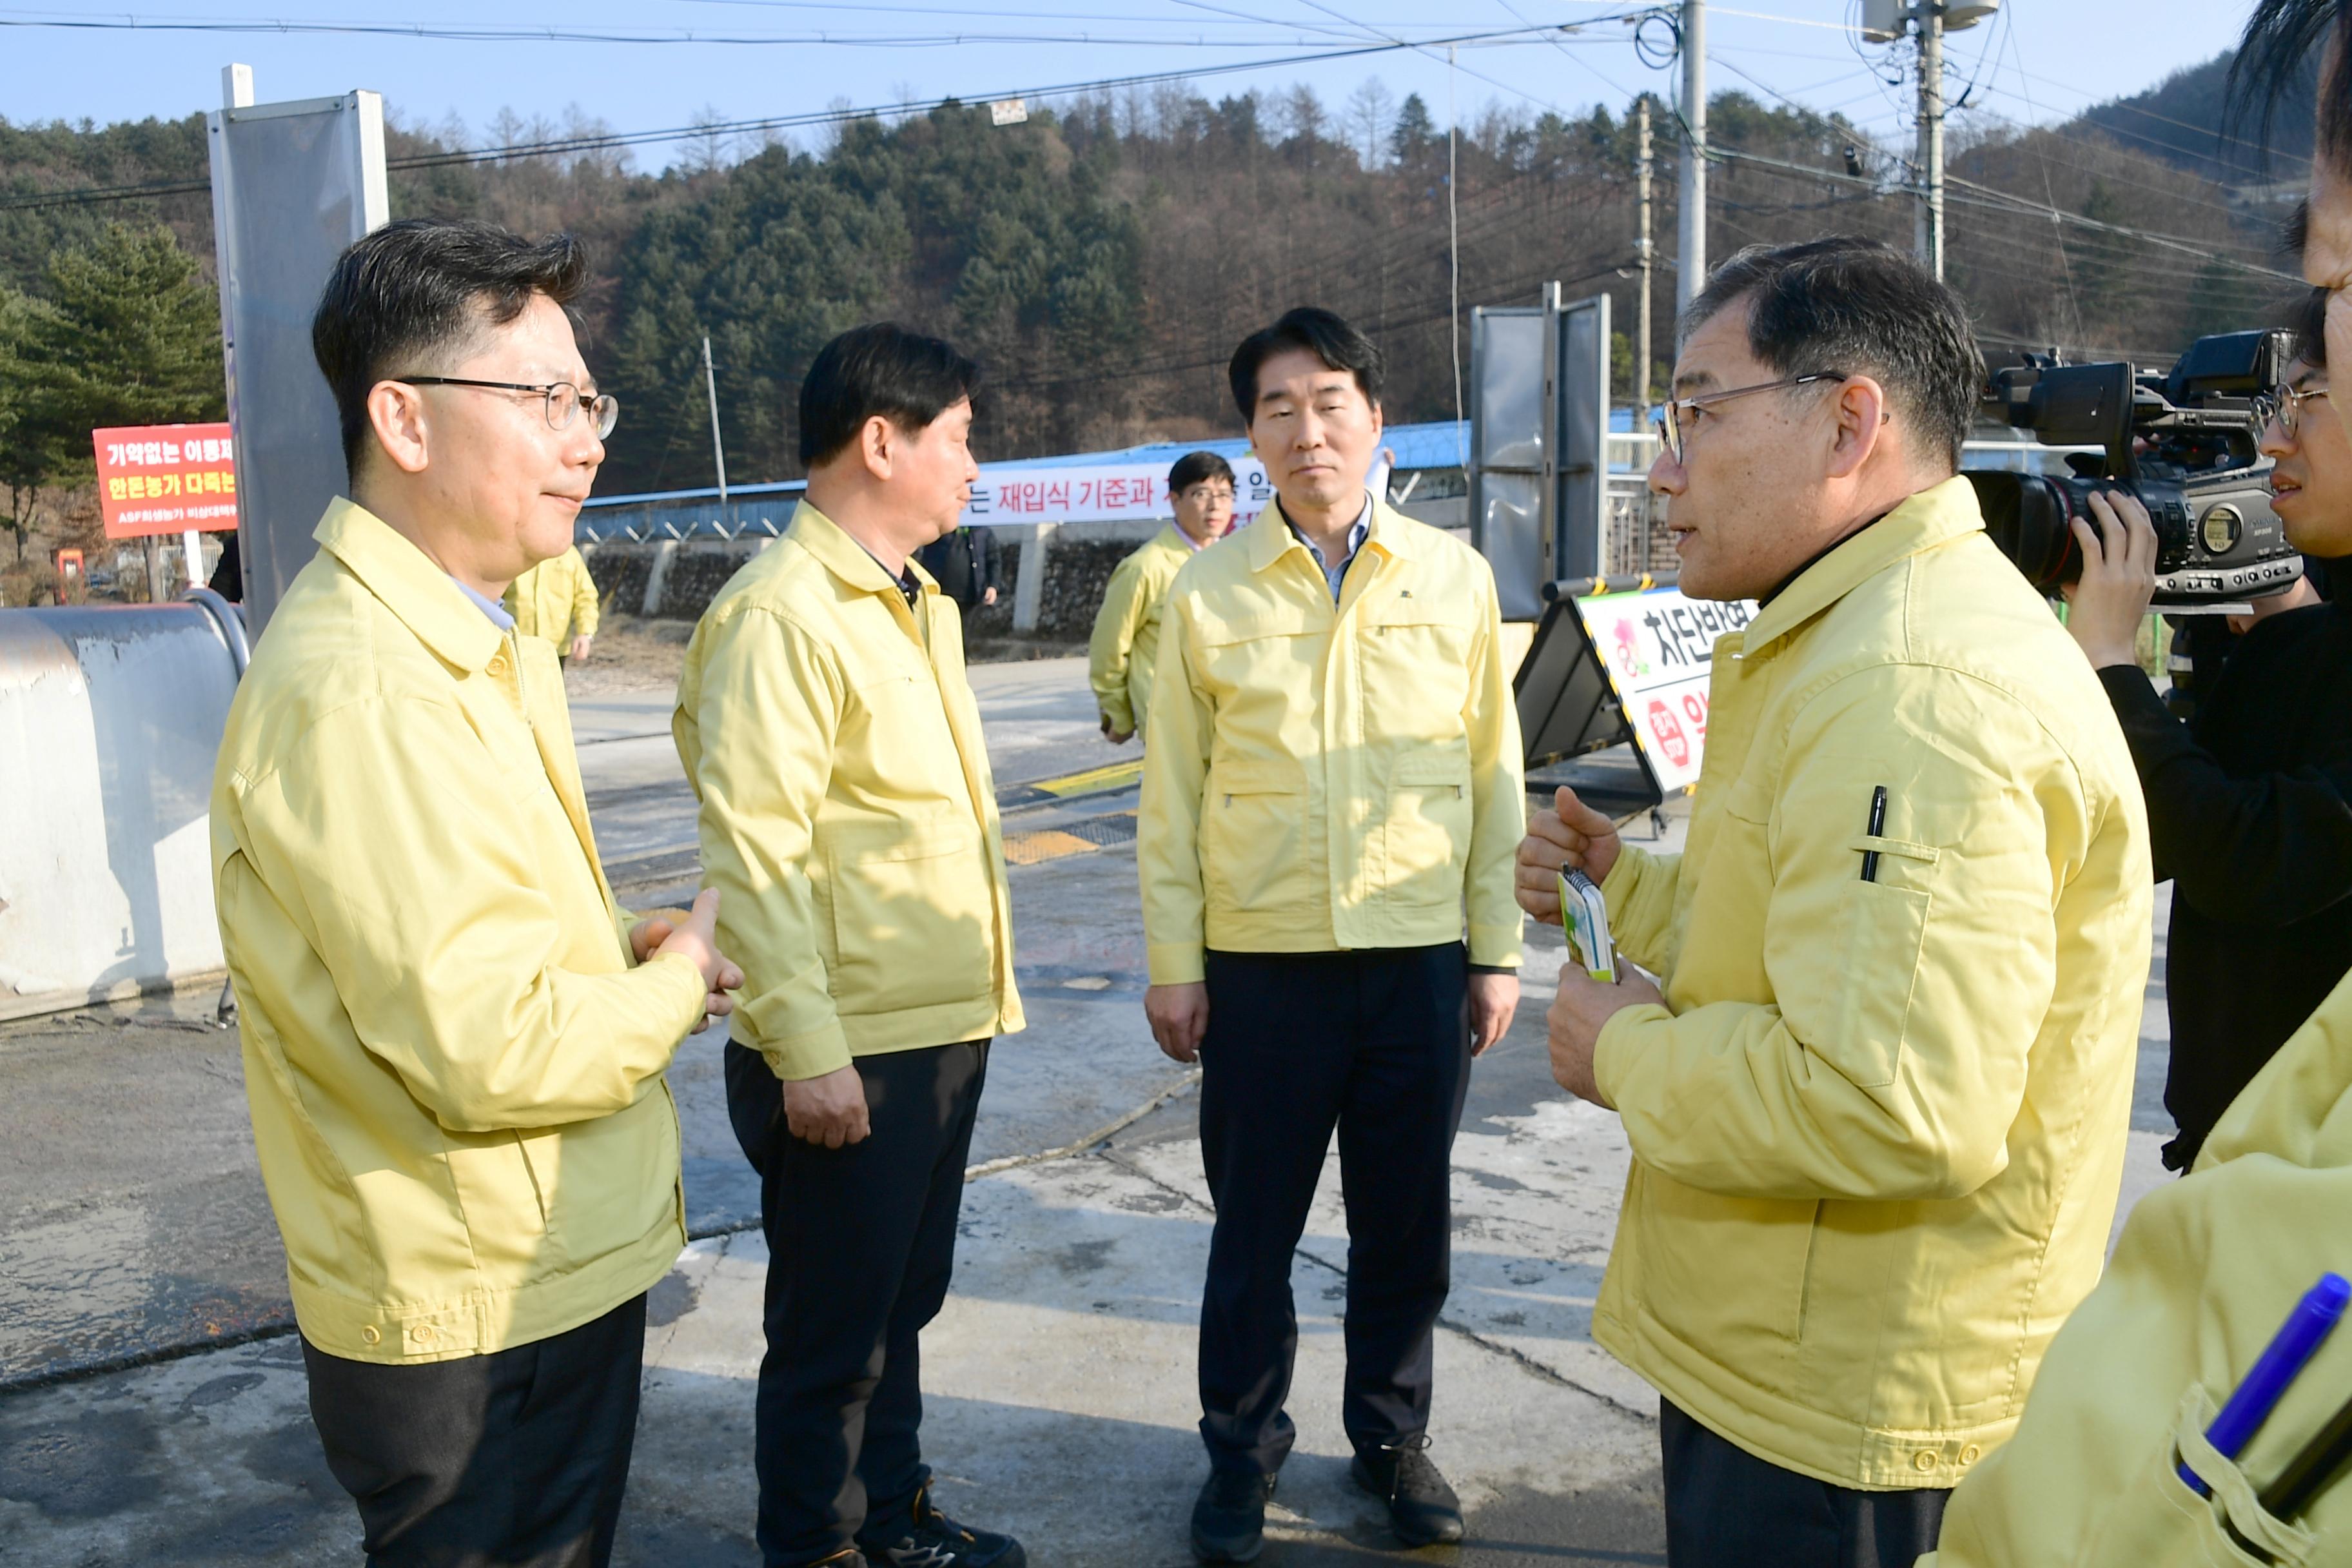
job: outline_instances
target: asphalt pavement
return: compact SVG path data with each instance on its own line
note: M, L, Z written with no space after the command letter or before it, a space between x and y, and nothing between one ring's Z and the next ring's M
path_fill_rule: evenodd
M1132 852L1135 748L1111 749L1097 734L1079 659L974 668L1012 856L1019 978L1032 1026L997 1046L975 1141L954 1296L925 1342L926 1442L947 1509L1023 1536L1039 1567L1184 1564L1184 1516L1202 1470L1191 1366L1209 1224L1189 1072L1159 1055L1140 1016L1144 972ZM284 1292L283 1262L252 1155L234 1033L217 1026L213 989L0 1026L14 1135L0 1144L0 1565L356 1562L355 1515L319 1458ZM1541 1016L1560 954L1554 932L1537 933L1517 1024L1476 1068L1455 1160L1455 1287L1440 1336L1434 1455L1464 1493L1471 1540L1414 1555L1465 1566L1662 1562L1654 1395L1591 1342L1588 1326L1628 1157L1614 1119L1557 1090L1543 1055ZM688 1042L670 1075L685 1127L689 1226L697 1238L653 1297L644 1412L618 1561L630 1564L753 1564L751 1415L764 1251L756 1226L757 1191L726 1124L716 1031ZM1301 1437L1278 1494L1265 1563L1282 1568L1399 1556L1376 1504L1348 1486L1338 1408L1344 1244L1333 1165L1293 1272L1302 1326L1293 1410ZM575 700L574 723L601 847L625 900L651 906L692 889L693 806L669 745L667 692ZM2156 1183L2164 1037L2158 954L2143 1048L2127 1202Z

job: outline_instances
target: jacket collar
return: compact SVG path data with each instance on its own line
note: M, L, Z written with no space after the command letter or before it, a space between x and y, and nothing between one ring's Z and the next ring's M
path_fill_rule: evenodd
M797 504L788 533L844 584L861 592L904 599L900 587L866 548L803 499ZM927 595L938 593L938 583L910 552L906 564Z
M1294 550L1305 554L1305 546L1293 531L1276 497L1244 531L1253 572L1263 573L1284 555ZM1377 548L1389 556L1402 560L1418 559L1420 547L1408 519L1385 503L1374 498L1364 547Z
M339 497L331 502L313 535L321 549L333 556L442 660L471 673L481 673L506 640L454 580L404 535L352 500Z
M1912 496L1801 572L1781 590L1744 630L1742 650L1750 655L1790 632L1887 568L1984 528L1974 489L1963 476L1956 476Z

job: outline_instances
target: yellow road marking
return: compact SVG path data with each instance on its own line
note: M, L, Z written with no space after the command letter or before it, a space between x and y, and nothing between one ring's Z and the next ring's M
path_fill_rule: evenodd
M1111 764L1060 777L1034 782L1028 786L1056 796L1105 792L1139 781L1141 763L1137 761Z

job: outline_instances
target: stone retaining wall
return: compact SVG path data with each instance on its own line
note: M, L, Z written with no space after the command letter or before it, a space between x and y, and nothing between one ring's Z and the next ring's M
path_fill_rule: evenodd
M1063 524L1057 528L1006 527L1000 542L1006 585L996 605L979 608L970 617L970 635L987 639L1026 638L1060 644L1083 643L1088 637L1113 569L1157 531L1160 524ZM661 594L652 613L664 618L698 619L735 573L773 540L764 539L737 542L604 542L581 547L606 607L636 616L645 613L646 589L654 571L661 572ZM1014 625L1022 575L1043 539L1045 575L1035 590L1035 625L1017 631Z
M772 540L735 542L598 543L581 547L606 609L642 615L647 582L664 551L669 554L655 614L664 618L698 619L733 574ZM1066 524L1054 533L1045 553L1046 575L1040 587L1036 626L1020 635L1056 643L1086 640L1114 567L1144 542L1133 528L1083 529ZM1034 541L1013 536L1000 543L1005 584L997 604L979 608L970 617L972 635L986 637L1013 637L1017 587L1027 557L1035 552Z

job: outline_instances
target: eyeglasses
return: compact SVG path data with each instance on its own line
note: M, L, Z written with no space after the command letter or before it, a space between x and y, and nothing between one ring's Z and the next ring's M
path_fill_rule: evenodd
M1823 382L1842 382L1850 378L1849 374L1827 371L1666 402L1654 423L1655 433L1677 463L1683 462L1687 422L1698 412L1725 401L1765 392L1790 389Z
M540 394L544 399L547 423L551 429L562 431L571 426L582 411L583 400L580 387L565 382L541 384L515 384L457 377L409 375L385 378L413 385L447 385ZM600 441L609 437L617 424L617 400L610 395L597 395L584 403L590 413L593 433Z
M2252 401L2253 411L2265 426L2274 421L2287 438L2293 439L2297 432L2303 402L2328 397L2328 389L2321 388L2298 391L2287 384L2281 384L2258 395Z

